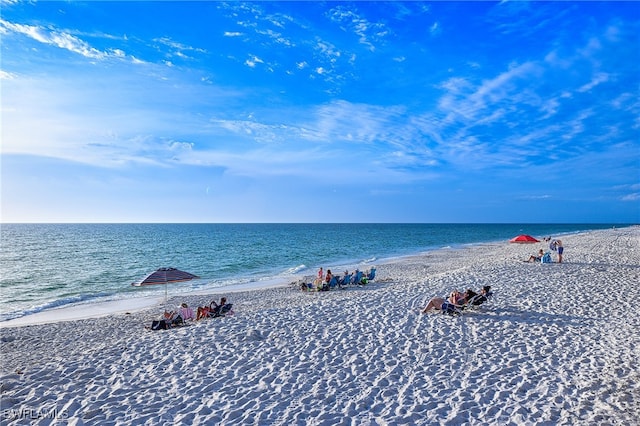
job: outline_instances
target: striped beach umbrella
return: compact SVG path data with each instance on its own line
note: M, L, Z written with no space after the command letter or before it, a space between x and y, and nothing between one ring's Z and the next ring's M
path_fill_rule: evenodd
M199 278L198 276L172 267L167 268L160 268L150 273L139 281L132 283L132 286L142 286L161 285L165 285L165 302L167 299L167 285L171 283L183 282Z

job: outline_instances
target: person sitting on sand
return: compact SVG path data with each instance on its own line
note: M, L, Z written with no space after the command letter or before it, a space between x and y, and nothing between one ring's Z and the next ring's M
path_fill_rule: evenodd
M328 269L325 276L325 281L328 285L329 284L333 276L331 271L332 270Z
M316 290L319 291L329 291L330 289L329 283L333 277L332 273L330 269L328 269L323 279L319 278L317 279L315 284L316 286Z
M462 298L459 298L458 303L458 305L464 305L471 301L476 295L477 297L477 293L470 289L467 289Z
M531 255L527 261L525 262L541 262L544 253L543 249L540 249L537 256Z
M339 281L339 283L341 286L350 284L350 281L351 277L348 270L345 270L343 276Z
M431 299L427 305L422 311L422 313L426 313L432 310L441 310L446 301L446 303L453 305L456 307L462 307L475 296L478 294L469 288L463 293L455 289L446 300L444 298L436 297Z
M179 314L182 318L184 321L191 319L191 320L195 320L196 318L196 314L195 314L193 309L188 307L187 303L182 303L180 308L179 309Z
M457 306L457 300L460 298L461 294L458 290L454 290L447 299L439 297L435 297L431 299L427 305L422 311L422 313L426 313L432 310L442 310L442 305L446 302L451 303Z
M202 307L198 307L197 310L196 320L200 320L200 319L209 317L215 315L216 311L226 304L226 297L221 297L219 305L214 299L209 306Z

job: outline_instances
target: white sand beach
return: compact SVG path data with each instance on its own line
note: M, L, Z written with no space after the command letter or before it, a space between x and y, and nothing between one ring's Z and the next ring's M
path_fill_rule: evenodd
M444 249L377 266L377 279L366 286L309 294L292 287L182 297L169 300L173 307L184 301L195 307L226 295L234 305L235 316L209 319L171 330L151 331L144 328L162 314L163 305L96 318L0 328L2 424L196 425L231 424L262 425L638 425L640 401L640 226L563 236L564 263L543 264L522 262L547 243L524 245L501 243L479 245L457 250ZM459 316L418 313L431 297L447 295L452 289L477 289L490 284L495 293L492 300Z

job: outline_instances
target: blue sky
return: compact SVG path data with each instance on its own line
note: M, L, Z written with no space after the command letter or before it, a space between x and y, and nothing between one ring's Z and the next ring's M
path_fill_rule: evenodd
M640 222L640 3L632 2L115 2L18 2L1 0L2 222Z

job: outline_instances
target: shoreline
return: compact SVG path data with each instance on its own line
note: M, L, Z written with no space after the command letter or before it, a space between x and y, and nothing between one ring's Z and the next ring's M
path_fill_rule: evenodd
M15 327L61 322L103 317L116 314L139 312L154 308L161 309L165 303L164 297L156 295L141 296L94 302L78 303L50 308L0 322L0 328ZM281 278L274 278L263 281L259 280L221 287L190 291L171 296L170 299L191 299L195 296L206 296L227 292L232 293L240 291L251 291L271 288L286 287L292 282L312 274L292 274L289 279ZM475 247L498 245L502 244L506 241L497 240L436 247L414 253L385 257L366 264L339 265L338 269L346 267L350 270L380 264L396 264L415 257L427 256L431 253L451 250L455 251ZM578 235L582 233L592 231L572 231L561 235Z
M328 292L306 293L288 286L231 292L224 288L210 295L169 296L169 304L202 305L226 295L234 306L235 316L200 321L172 330L150 331L143 328L161 315L161 304L134 312L71 321L0 328L0 348L3 358L0 385L3 423L20 425L19 410L54 410L69 422L134 425L243 423L279 425L300 424L502 424L632 424L640 415L640 335L640 306L623 300L621 308L611 309L616 294L623 292L627 301L640 298L640 226L564 235L565 263L545 264L522 262L546 243L529 244L487 243L454 250L446 249L410 256L396 262L377 263L377 276L373 283ZM480 308L455 316L419 313L431 297L444 295L453 289L478 288L491 284L496 296Z
M165 304L165 296L144 296L125 299L86 303L54 308L12 319L0 322L0 329L10 327L20 327L53 323L73 321L106 317L113 315L138 313L155 308L162 309ZM222 287L219 289L225 289L224 293L234 293L246 291L255 291L267 288L274 288L285 287L289 285L281 280L274 280L267 282L259 281ZM167 300L167 304L174 299L189 298L196 296L203 296L208 297L212 294L211 290L202 290L171 296Z
M261 281L275 279L285 283L295 280L297 276L309 274L313 275L319 266L330 267L334 270L354 269L358 267L362 270L379 263L391 263L400 261L405 257L445 249L458 250L473 245L507 241L503 229L507 227L517 234L528 226L498 224L494 226L488 225L426 225L418 227L419 248L405 249L407 235L400 233L398 238L391 238L391 233L397 226L400 231L407 226L397 225L385 228L386 237L405 243L388 246L375 246L371 250L358 246L354 253L332 251L331 244L324 246L337 260L333 262L322 261L317 263L299 251L295 251L296 262L287 261L259 274L235 274L227 276L204 271L200 261L194 264L193 259L201 259L196 255L179 260L183 267L196 271L205 278L178 285L170 285L169 294L203 294L217 292L220 286L242 283L263 287ZM101 304L118 301L112 308L119 311L127 310L127 305L139 303L128 299L160 297L164 290L156 288L142 288L132 291L128 285L132 279L142 273L138 268L136 272L115 274L107 271L129 271L125 255L115 250L123 260L103 270L103 266L115 263L110 261L104 262L91 273L100 277L89 280L82 274L73 274L66 278L55 272L49 276L44 276L47 266L34 261L34 273L8 273L2 284L7 288L12 288L12 276L20 283L13 291L5 292L0 327L53 320L59 315L64 319L82 317L79 306L87 306L87 317L96 316L90 306ZM531 225L532 235L543 236L553 228L562 230L558 234L583 232L589 225ZM71 225L64 233L68 240L80 242L79 235ZM432 227L437 230L437 234L444 232L444 238L428 236L430 232L419 234ZM22 271L29 271L29 263L9 265L9 269L17 267ZM352 235L359 231L341 226L340 230ZM78 264L91 265L91 260L81 257ZM132 264L137 265L141 258L132 259ZM63 271L64 267L55 267L54 271ZM67 307L75 311L71 314L66 313ZM325 257L318 255L310 257L317 259ZM446 234L454 228L457 233ZM37 235L45 231L33 231ZM408 247L413 247L409 240Z

